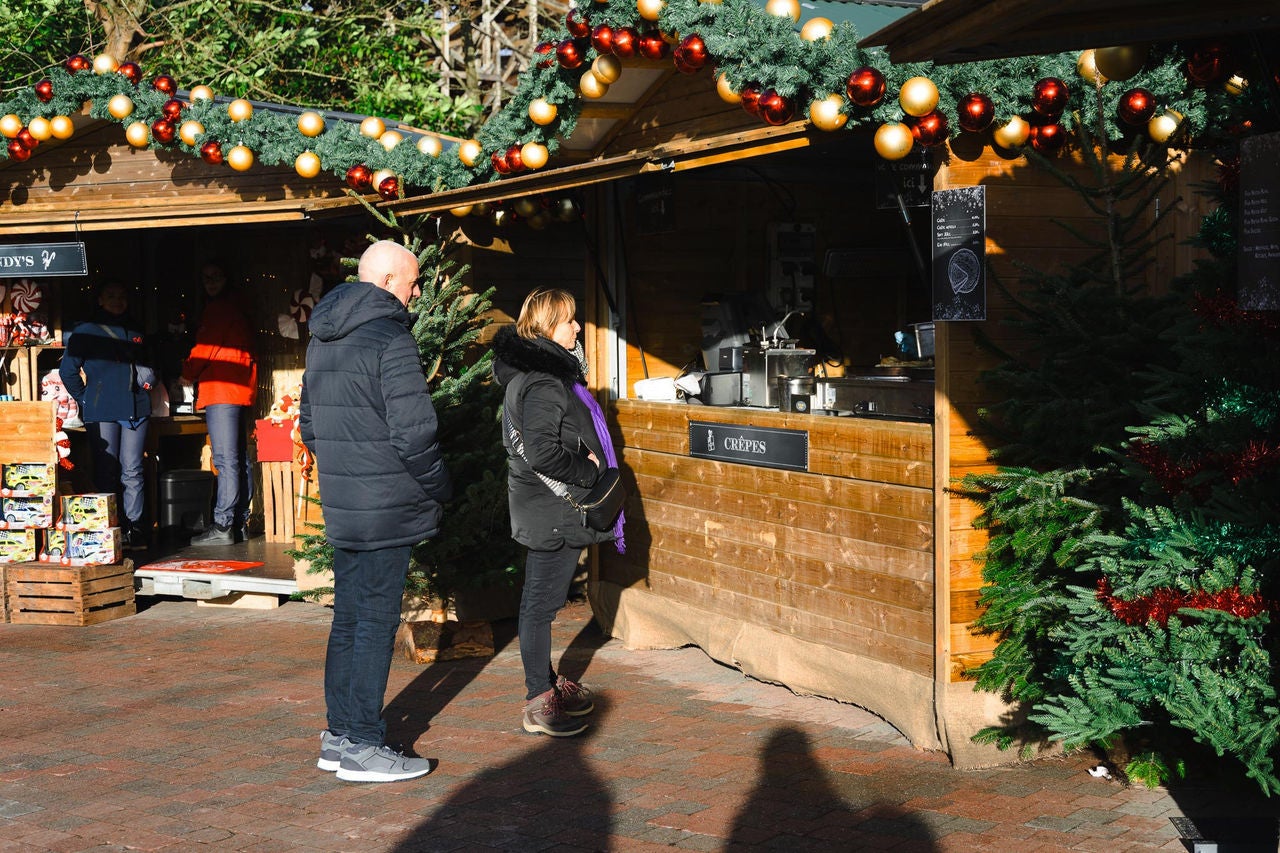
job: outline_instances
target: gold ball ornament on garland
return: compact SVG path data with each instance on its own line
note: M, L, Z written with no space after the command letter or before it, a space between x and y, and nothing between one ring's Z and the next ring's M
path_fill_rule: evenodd
M837 94L831 94L824 98L812 101L808 112L810 122L819 129L828 132L838 130L847 122L848 117L843 111L845 104L844 98Z
M528 109L528 114L531 121L540 126L545 126L550 124L556 120L558 110L555 104L551 103L544 98L536 98L530 102Z
M1223 85L1224 91L1229 95L1233 97L1240 97L1248 87L1250 82L1241 75L1236 74L1231 76Z
M147 146L150 140L150 128L145 122L135 121L126 127L125 133L126 139L131 146L138 148L142 148Z
M523 145L520 150L523 163L527 168L535 170L545 166L549 158L549 152L546 146L536 142L528 142Z
M385 150L391 151L403 140L403 136L400 132L393 130L388 130L378 138L378 142L382 145Z
M909 79L903 83L899 93L899 102L903 110L909 115L919 117L934 111L939 99L939 93L935 84L929 78L918 76Z
M312 111L307 111L300 114L297 121L297 126L300 133L304 136L312 139L322 133L325 127L325 122L323 117L318 112Z
M108 113L114 118L118 120L122 120L132 114L135 106L133 101L129 96L122 94L117 94L110 98L107 105Z
M992 136L994 142L1001 147L1008 149L1017 149L1026 144L1031 132L1031 125L1019 116L1014 116L1007 122L994 129Z
M101 75L115 72L119 67L119 62L112 56L108 54L99 54L93 58L92 68L95 74Z
M767 0L765 8L766 13L779 17L789 17L794 24L799 21L802 12L799 0Z
M482 218L487 216L492 208L488 202L480 202L471 206L471 215Z
M591 68L592 73L602 82L607 85L614 83L619 79L622 73L622 68L620 60L612 54L602 54L593 61Z
M480 144L476 140L472 139L460 143L457 150L459 159L466 166L473 167L478 160L482 152Z
M575 201L571 198L566 197L559 200L553 205L554 217L563 222L571 222L580 217L580 212Z
M52 130L50 121L43 117L35 117L30 120L27 128L33 138L39 141L46 141L52 137Z
M738 92L734 90L727 77L727 73L720 73L717 79L716 90L718 95L722 101L731 104L739 104L743 98Z
M189 101L194 104L197 100L213 100L215 96L213 91L209 86L201 84L192 88L189 93Z
M239 98L230 102L227 107L227 112L228 116L232 122L240 122L249 120L253 114L253 106L247 99Z
M201 122L194 120L187 120L182 123L179 128L179 137L186 145L194 147L199 136L205 132L205 128Z
M234 170L242 172L247 171L251 168L254 163L254 155L251 149L243 145L236 145L228 151L225 157L226 163Z
M304 178L310 179L315 177L320 173L321 167L321 161L318 155L310 151L303 151L295 160L294 167L297 174Z
M1142 68L1148 56L1148 48L1144 45L1128 45L1099 48L1094 51L1094 63L1097 70L1105 79L1119 81L1126 80L1136 75Z
M647 21L656 22L666 5L665 0L637 0L636 6L639 16Z
M892 161L900 160L908 155L912 149L915 140L910 129L905 123L885 123L877 129L874 138L874 148L882 158Z
M1086 49L1079 55L1077 62L1077 72L1080 77L1092 85L1100 85L1106 83L1106 78L1099 70L1096 63L1096 49Z
M522 217L527 219L535 214L540 210L540 206L534 199L527 196L523 196L512 202L512 208L515 213Z
M0 133L6 138L12 139L17 137L24 126L22 120L15 114L6 114L0 120Z
M437 157L442 153L443 147L442 141L439 137L431 135L425 135L420 137L416 145L418 151L426 156L433 158Z
M449 209L449 213L453 216L460 219L469 216L473 209L473 205L464 205Z
M834 28L834 23L828 18L819 16L810 19L801 27L800 34L801 39L807 41L817 41L829 38Z
M379 118L373 116L369 116L362 120L360 127L361 134L372 139L379 139L387 130L385 123Z
M598 99L607 94L609 88L608 84L602 81L590 69L582 76L579 82L579 91L585 98L592 99Z
M74 124L70 117L63 115L56 115L50 119L51 128L53 135L56 139L63 140L71 138L74 133Z
M1157 143L1164 144L1170 141L1177 132L1184 118L1183 114L1171 109L1166 109L1163 113L1154 117L1148 122L1147 129L1149 137Z

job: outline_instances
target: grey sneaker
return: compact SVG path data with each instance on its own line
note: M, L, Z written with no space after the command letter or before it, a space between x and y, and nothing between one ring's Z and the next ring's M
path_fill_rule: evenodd
M593 690L561 675L557 677L556 690L559 694L564 712L571 716L583 716L591 713L594 709Z
M369 782L386 782L412 779L428 774L431 770L430 762L426 759L409 757L386 746L352 744L341 756L336 778L346 781Z
M333 773L339 769L342 754L356 745L345 735L337 736L326 730L321 733L321 750L317 765L319 769Z
M522 722L524 730L531 733L542 733L557 737L565 737L577 735L586 730L588 723L566 714L560 694L553 688L529 701L524 708Z

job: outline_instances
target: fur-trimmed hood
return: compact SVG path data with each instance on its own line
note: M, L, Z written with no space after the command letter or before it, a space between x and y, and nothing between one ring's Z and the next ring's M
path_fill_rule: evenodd
M575 355L549 339L540 337L534 340L523 339L516 332L514 326L505 326L497 332L493 341L494 360L493 371L496 382L505 387L516 374L538 372L545 373L561 380L567 386L583 381L580 365Z

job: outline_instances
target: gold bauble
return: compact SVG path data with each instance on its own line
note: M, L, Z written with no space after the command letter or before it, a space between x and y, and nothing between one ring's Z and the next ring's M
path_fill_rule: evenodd
M381 119L373 116L369 116L362 120L360 127L361 134L373 139L379 139L386 131L386 125Z
M33 117L28 125L28 130L35 139L39 141L46 141L52 137L52 128L49 120L43 117Z
M1077 61L1077 72L1080 77L1092 85L1099 85L1106 82L1106 77L1098 70L1096 62L1096 52L1093 48L1082 51Z
M1148 122L1148 134L1152 140L1158 143L1166 143L1174 136L1183 120L1183 115L1177 111L1167 108L1162 114L1154 117Z
M480 144L476 140L472 139L462 142L458 147L458 157L463 164L469 166L474 166L482 152Z
M119 66L118 60L109 54L99 54L92 60L92 66L94 73L100 75L115 72Z
M580 93L586 98L591 99L598 99L604 96L608 91L609 85L602 81L590 69L580 78L579 89Z
M727 103L734 104L739 104L742 99L740 94L732 88L725 73L721 73L717 78L716 89L718 96Z
M197 138L205 132L205 128L201 122L194 120L186 120L179 127L179 137L186 145L195 147Z
M928 77L918 76L909 79L903 83L899 93L899 102L905 112L912 116L919 117L927 114L934 110L939 100L939 93L935 84Z
M1148 49L1145 45L1127 45L1099 48L1094 51L1094 64L1098 72L1106 79L1119 81L1126 80L1134 76L1141 70L1147 59Z
M528 109L528 114L531 121L540 126L545 126L555 121L558 111L557 106L543 98L536 98L530 102Z
M68 116L62 115L56 115L50 119L51 130L54 137L60 140L65 140L71 138L74 133L74 123Z
M383 146L385 150L390 151L394 149L403 139L403 135L399 132L394 130L388 130L378 137L378 142Z
M228 116L232 122L239 122L248 120L253 115L253 106L248 100L241 98L232 101L228 104L227 109Z
M1223 85L1224 91L1229 95L1236 97L1242 95L1249 85L1248 80L1242 76L1237 74L1230 77Z
M108 113L114 118L121 120L131 115L135 107L134 103L131 98L123 94L118 94L111 97L108 102Z
M573 199L567 197L558 200L554 203L553 210L555 218L563 222L571 222L580 217L579 208Z
M389 169L378 169L372 174L371 181L371 187L377 192L382 182L388 178L396 177L395 171Z
M636 7L641 18L653 22L657 21L666 4L664 0L637 0Z
M137 148L142 148L147 146L150 140L150 130L146 122L136 121L126 127L125 136L129 144Z
M811 103L809 109L809 119L814 126L824 131L833 131L839 129L847 122L848 116L842 111L845 103L844 98L837 94L832 94L824 98L816 100Z
M526 223L532 230L543 230L551 223L551 215L545 210L541 210L526 219ZM705 2L719 2L719 0L705 0Z
M325 127L325 123L324 119L318 112L312 111L307 111L300 114L297 121L297 126L300 133L306 137L313 138L322 133Z
M599 80L607 85L615 82L620 78L622 71L621 63L618 57L612 54L602 54L593 61L591 68L592 72Z
M802 12L799 0L767 0L765 11L769 14L780 17L789 17L794 24L799 21Z
M909 127L902 123L887 123L880 126L875 133L874 140L875 151L883 158L889 160L899 160L907 156L913 148L914 138Z
M189 99L192 104L199 100L214 100L214 92L209 86L201 84L192 88L189 93Z
M443 148L442 142L439 137L431 135L425 135L420 137L416 145L419 152L429 157L435 158L439 156Z
M541 209L539 203L530 197L525 196L516 199L512 204L513 211L520 216L526 218L531 217Z
M546 165L549 158L549 152L546 146L536 142L530 142L525 144L521 148L521 159L525 167L534 170L539 169Z
M473 209L473 205L464 205L449 209L450 214L457 218L463 218L469 215Z
M1030 134L1031 128L1029 124L1019 116L1014 116L1007 122L996 128L992 134L993 139L996 144L1007 149L1017 149L1025 145Z
M254 154L249 148L243 145L236 145L228 151L225 157L226 163L234 170L242 172L249 170L252 166L254 162Z
M492 208L488 202L480 202L472 205L471 215L482 218L487 216Z
M800 37L807 41L816 41L829 38L834 28L834 23L828 18L819 16L810 19L804 23L800 31Z
M16 138L24 126L22 120L15 114L6 114L0 120L0 134L7 138Z
M317 176L321 169L321 162L319 156L310 151L303 151L295 160L294 168L298 175L304 178L313 178Z

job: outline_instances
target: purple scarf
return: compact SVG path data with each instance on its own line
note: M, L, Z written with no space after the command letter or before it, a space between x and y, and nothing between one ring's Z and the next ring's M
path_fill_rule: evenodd
M607 467L617 467L617 458L602 410L597 401L583 383L573 382L573 388L574 392L587 408L591 414L596 433L604 452ZM625 554L624 527L624 514L620 513L613 530L615 546L619 554Z

